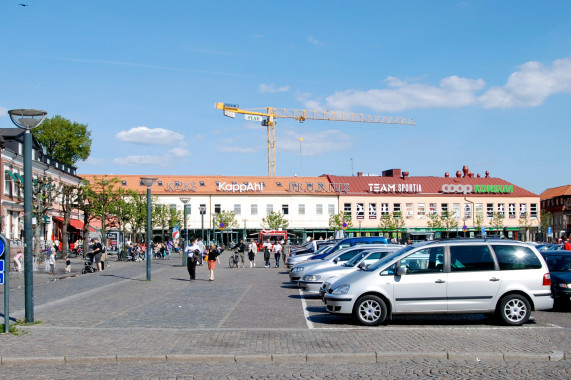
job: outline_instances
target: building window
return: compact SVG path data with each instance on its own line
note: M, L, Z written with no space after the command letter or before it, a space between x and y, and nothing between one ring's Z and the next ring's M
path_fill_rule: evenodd
M430 203L429 206L429 216L433 216L437 214L437 203Z
M513 219L516 218L516 204L514 203L509 203L508 206L508 215L509 219Z
M289 213L289 208L288 204L282 204L282 214L284 215L288 215Z
M408 219L412 219L413 217L413 204L411 203L406 203L405 206L405 217Z
M316 215L323 215L323 205L321 204L317 204L316 207Z
M381 216L384 216L389 214L389 204L387 203L382 203L381 206Z
M369 219L376 219L377 217L377 207L376 203L370 203L369 206Z
M258 213L258 209L257 204L252 204L251 207L251 215L257 215Z
M298 214L301 215L305 215L305 204L299 204L298 207Z
M234 204L234 214L236 215L240 215L241 213L241 204Z
M220 214L221 212L221 205L219 204L215 204L214 209L215 214Z
M498 212L501 216L501 218L505 218L505 205L503 203L499 203L497 209Z
M453 217L456 219L460 219L460 204L458 203L453 203L453 210L452 208L453 213Z
M267 204L266 207L266 214L268 215L272 213L273 211L273 204Z
M442 203L441 206L441 214L444 213L448 212L448 204L446 203Z
M465 203L464 206L464 219L472 219L472 204L468 203Z
M480 216L483 217L483 204L479 203L478 203L476 204L475 205L475 214Z
M487 217L489 218L493 218L494 216L494 204L492 203L487 203Z
M352 207L351 203L345 203L344 206L344 215L349 218L352 218Z
M424 219L426 218L426 214L425 205L424 203L418 203L417 206L417 215L418 219Z
M356 206L356 218L359 219L364 219L364 203L357 203Z
M399 203L394 203L393 208L393 213L399 213L399 215L402 211L401 208L401 204Z
M538 216L538 210L537 205L536 203L532 203L531 205L530 203L530 217L533 218L537 218Z
M527 204L525 203L520 203L519 207L520 217L521 218L525 218L527 214Z
M14 195L13 194L13 180L9 173L7 169L5 169L4 184L4 194L10 196Z
M333 204L329 204L328 207L328 215L334 215L335 213L335 205Z

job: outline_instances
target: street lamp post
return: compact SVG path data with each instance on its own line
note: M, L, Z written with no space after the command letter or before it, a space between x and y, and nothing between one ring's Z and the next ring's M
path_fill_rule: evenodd
M47 115L46 111L30 109L18 109L14 110L9 110L8 112L13 123L19 128L25 129L24 138L24 242L24 268L25 290L25 320L30 323L34 322L33 297L33 242L32 209L32 137L31 130L41 124Z
M147 187L147 239L146 268L146 277L147 281L151 281L151 259L152 255L151 232L151 187L157 179L156 177L140 177L141 183Z
M204 216L206 212L206 206L205 204L201 204L199 208L201 217L201 239L204 244ZM201 266L203 262L202 261L203 259L201 254L200 262Z
M187 204L190 200L190 198L185 197L181 197L180 200L183 204L184 210L183 212L184 216L184 232L185 230L182 258L182 267L186 266L186 260L185 253L188 243L188 239L187 218Z

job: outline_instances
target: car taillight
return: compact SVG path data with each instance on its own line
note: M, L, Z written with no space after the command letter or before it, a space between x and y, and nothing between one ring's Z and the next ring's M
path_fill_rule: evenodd
M543 286L551 286L550 274L549 273L545 273L547 274L544 274L543 279Z

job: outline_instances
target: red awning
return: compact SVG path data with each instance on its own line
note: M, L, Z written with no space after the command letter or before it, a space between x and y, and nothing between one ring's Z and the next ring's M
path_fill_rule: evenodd
M84 223L77 219L70 219L69 224L72 227L79 230L82 230L84 226ZM60 222L61 223L63 223L63 218L54 216L53 219ZM90 227L91 231L95 231L94 229Z

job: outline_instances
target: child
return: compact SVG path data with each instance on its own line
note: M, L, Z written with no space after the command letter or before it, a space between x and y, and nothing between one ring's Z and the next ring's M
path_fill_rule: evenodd
M71 261L69 257L66 260L66 264L65 271L66 273L70 273L71 271Z
M50 267L49 272L50 274L55 275L55 253L52 249L52 251L50 254L50 256L48 262Z

